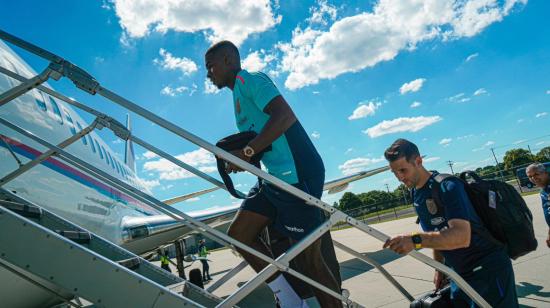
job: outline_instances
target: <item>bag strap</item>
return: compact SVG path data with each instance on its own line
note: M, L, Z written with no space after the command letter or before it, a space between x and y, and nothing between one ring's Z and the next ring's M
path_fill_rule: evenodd
M246 196L240 192L235 189L233 182L226 170L226 162L222 159L216 157L217 167L218 171L225 185L228 192L234 197L240 199L248 199L253 197L257 194ZM258 168L261 168L260 163L258 162L249 162ZM258 176L258 182L262 185L262 179Z

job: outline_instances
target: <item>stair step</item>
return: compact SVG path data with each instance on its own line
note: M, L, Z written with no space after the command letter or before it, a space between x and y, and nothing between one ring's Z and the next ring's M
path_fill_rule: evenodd
M0 205L22 216L29 218L34 218L38 219L42 216L42 212L40 208L23 204L17 202L2 200L0 200Z
M74 230L55 230L55 232L65 237L66 238L71 240L79 244L89 244L92 238L90 233L82 231Z

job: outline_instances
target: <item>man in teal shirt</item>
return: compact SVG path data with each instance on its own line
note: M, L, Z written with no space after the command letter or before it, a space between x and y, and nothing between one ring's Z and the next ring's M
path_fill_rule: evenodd
M262 162L270 174L318 198L321 198L324 182L324 166L321 158L311 141L290 107L268 76L260 72L249 72L241 69L239 52L235 45L228 41L222 41L209 48L205 55L207 77L220 89L227 87L232 90L235 118L239 131L255 131L258 135L241 150L232 152L232 154L249 163L251 157L271 144L272 150L264 154ZM319 208L307 205L304 201L289 194L268 183L252 187L250 194L255 196L243 202L228 231L229 235L260 252L272 257L270 249L259 239L259 234L268 226L272 226L279 232L296 242L306 236L323 222L324 216ZM336 280L327 266L321 253L321 241L317 240L297 257L296 261L309 277L339 293L339 288ZM322 307L341 307L341 301L319 290L315 289L315 294ZM276 274L267 281L274 292L284 292L288 285L282 275ZM240 251L247 262L258 272L268 264L244 251ZM238 172L243 170L229 163L227 172ZM293 305L282 302L283 307Z

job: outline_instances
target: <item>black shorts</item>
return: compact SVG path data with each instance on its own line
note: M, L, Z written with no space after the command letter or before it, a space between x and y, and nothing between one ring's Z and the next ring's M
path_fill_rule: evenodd
M276 230L284 235L296 240L300 240L310 233L322 223L326 219L322 210L315 206L306 204L303 200L292 195L278 188L271 184L265 183L260 186L258 182L249 192L249 196L256 194L254 197L244 200L241 206L241 210L248 210L269 218L273 226ZM301 181L293 186L319 199L321 198L324 184L324 174L313 178Z

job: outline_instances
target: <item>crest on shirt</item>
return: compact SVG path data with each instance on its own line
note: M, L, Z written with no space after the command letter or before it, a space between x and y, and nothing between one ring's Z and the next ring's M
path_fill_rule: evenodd
M241 110L240 102L239 98L237 98L235 108L237 114L240 114Z
M434 200L432 199L426 199L426 204L428 211L430 214L435 215L437 212L437 206Z

